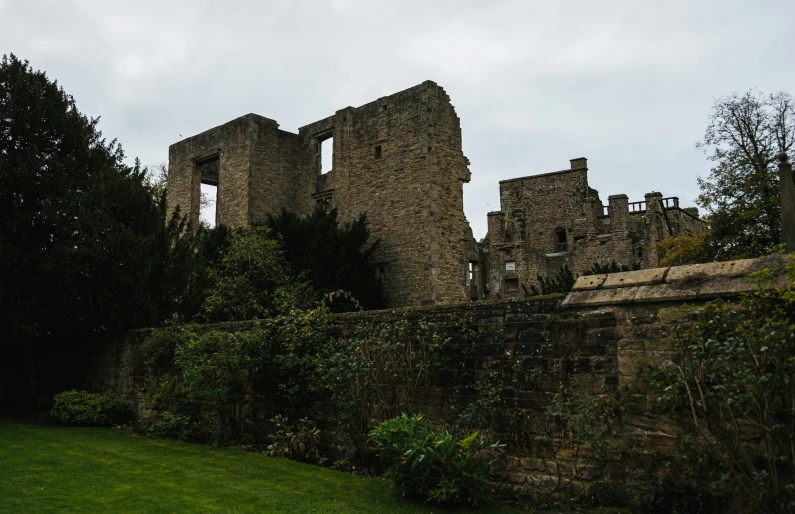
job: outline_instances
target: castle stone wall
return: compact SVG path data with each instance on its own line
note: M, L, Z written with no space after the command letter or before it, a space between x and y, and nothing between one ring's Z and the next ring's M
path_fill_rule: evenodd
M664 238L680 234L698 234L704 229L696 213L681 210L677 198L665 198L658 192L646 194L643 201L629 202L626 194L610 195L607 206L599 199L599 192L588 186L587 159L579 158L569 161L572 169L500 182L501 210L488 214L488 240L481 245L486 262L485 291L487 297L514 298L523 297L539 286L538 277L552 278L566 265L576 277L588 272L594 264L607 265L612 263L630 268L655 268L659 263L656 244Z
M250 114L170 146L169 209L180 204L197 223L199 215L199 185L202 179L201 163L214 156L219 158L217 222L233 226L261 221L285 208L307 216L314 208L337 209L342 222L355 220L361 213L367 213L373 238L381 241L377 259L384 278L389 305L396 306L463 302L473 297L473 287L468 275L470 263L477 265L479 256L472 233L463 211L463 184L469 181L468 161L462 151L460 121L444 89L428 80L419 85L356 108L346 107L329 117L300 128L298 135L281 131L275 121ZM323 141L333 137L333 168L325 174L321 169Z
M466 344L478 349L479 360L459 363L462 373L435 385L423 410L437 421L453 422L465 406L477 399L477 390L471 386L478 377L509 370L510 378L498 392L506 415L489 419L487 427L491 434L507 444L502 485L517 494L532 493L534 486L555 482L558 466L566 463L565 453L556 453L550 444L548 408L561 390L600 395L611 395L622 385L629 385L644 366L663 363L670 358L669 325L681 321L661 315L661 309L686 303L696 304L717 298L731 298L759 287L747 279L748 275L765 268L772 271L771 288L786 286L787 256L775 255L764 258L580 277L569 296L557 295L521 300L486 301L456 305L416 307L334 315L333 323L341 337L348 337L364 324L387 324L404 320L429 322L461 344L462 329L467 335ZM86 384L96 390L113 390L136 402L146 376L137 352L149 331L139 330L106 344ZM611 423L611 433L617 441L632 447L637 443L651 451L670 449L682 428L654 410L642 391L636 391L634 406ZM600 478L627 483L648 479L660 470L649 460L620 460L618 453L615 459L593 464L574 484L584 488L589 481ZM209 329L251 330L252 321L205 326Z

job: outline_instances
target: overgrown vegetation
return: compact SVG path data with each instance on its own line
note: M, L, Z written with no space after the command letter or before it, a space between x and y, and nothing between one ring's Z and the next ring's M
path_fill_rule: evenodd
M267 225L279 238L283 245L286 258L295 274L305 279L317 293L316 301L330 293L340 290L348 292L363 309L385 308L383 285L376 275L375 253L379 245L379 240L371 241L367 217L364 213L352 222L339 223L336 208L328 212L318 208L309 217L299 217L293 212L283 209L279 215L268 217ZM351 310L352 305L342 301L332 307L336 313L344 309Z
M297 423L291 423L288 418L278 415L271 419L276 428L276 433L271 435L273 441L267 448L268 456L283 457L303 462L316 463L321 461L319 448L320 442L320 431L313 422L307 419L299 419Z
M697 235L678 235L666 238L657 243L657 247L659 259L659 264L661 267L686 265L704 263L712 260L711 251L709 247L709 232L704 232Z
M84 391L72 390L57 394L54 398L54 404L49 414L49 419L58 424L66 426L110 426L130 422L133 418L132 405L117 394L108 392L98 393L91 393Z
M681 458L710 463L708 477L715 489L741 495L747 503L747 508L770 512L789 512L795 509L795 386L795 288L791 285L783 289L768 291L764 290L743 296L738 303L716 301L699 308L681 308L692 320L676 331L673 344L679 358L667 365L649 370L645 378L655 391L658 402L692 431L688 451L678 453ZM770 280L772 273L766 269L753 277L761 283ZM795 280L795 263L788 268L790 280Z
M467 504L475 506L487 499L489 483L496 476L495 469L496 455L502 449L499 443L491 443L482 435L477 432L455 434L446 429L433 430L421 415L404 415L382 422L370 431L369 438L371 447L386 468L386 476L404 496L416 497L425 501L445 505Z
M564 264L552 277L537 276L539 287L532 285L528 288L522 284L526 296L531 296L553 294L564 294L570 292L576 281L577 277L569 267ZM632 266L620 265L613 260L607 264L598 262L593 263L590 268L583 273L584 276L591 275L622 272L635 270L641 268L637 263Z

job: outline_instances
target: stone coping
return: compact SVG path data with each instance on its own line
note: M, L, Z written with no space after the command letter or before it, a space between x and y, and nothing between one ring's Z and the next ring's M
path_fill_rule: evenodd
M730 297L756 290L759 286L748 278L749 274L766 268L771 270L774 279L763 286L766 290L788 285L786 267L795 263L795 254L775 254L758 258L661 268L579 277L575 283L570 294L562 302L563 307L579 307L615 304L703 300L721 297Z

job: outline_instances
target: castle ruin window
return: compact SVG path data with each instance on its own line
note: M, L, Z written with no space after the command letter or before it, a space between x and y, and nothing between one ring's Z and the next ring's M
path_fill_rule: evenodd
M474 261L469 261L468 266L466 273L466 285L470 285L472 282L474 278L475 269L477 265L478 264Z
M332 133L323 139L319 139L318 143L320 158L321 174L325 174L332 170L333 170L334 158L334 139Z
M200 176L200 221L210 227L215 227L218 223L218 188L220 169L220 159L218 154L196 161L196 166Z
M318 193L314 193L312 197L315 201L315 208L318 210L322 210L326 212L330 212L334 207L333 196L334 190L330 189Z
M511 293L518 292L519 288L519 282L517 278L506 278L504 281L504 293Z
M567 235L565 229L561 228L555 229L556 247L556 252L567 252L568 248L567 239Z
M376 145L374 148L374 158L377 159L377 160L382 158L382 149L381 145Z
M506 261L505 264L505 271L515 271L516 269L516 265L515 261Z

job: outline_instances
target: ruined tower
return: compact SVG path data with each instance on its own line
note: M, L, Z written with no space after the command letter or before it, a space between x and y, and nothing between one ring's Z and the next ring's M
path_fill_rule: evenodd
M261 222L284 207L306 216L315 208L338 209L340 221L350 221L367 212L373 237L382 241L377 259L390 306L401 306L463 302L479 295L473 278L478 271L478 250L463 211L463 184L470 180L469 161L463 154L459 119L444 89L429 80L419 85L356 108L349 106L322 120L300 127L298 135L278 129L278 122L251 113L169 146L168 208L179 206L198 224L202 183L217 185L216 223L233 226ZM323 142L333 139L333 165L327 173L321 170Z

